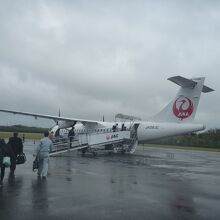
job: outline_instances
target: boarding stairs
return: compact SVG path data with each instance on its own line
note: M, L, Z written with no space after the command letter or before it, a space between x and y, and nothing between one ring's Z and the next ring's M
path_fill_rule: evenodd
M53 139L53 148L50 154L51 156L70 151L79 150L83 152L87 151L92 153L95 154L101 151L104 152L112 152L117 153L121 152L123 153L128 152L132 152L134 146L137 141L136 135L134 133L132 129L128 130L126 130L103 132L86 133L78 134L72 138L67 136L65 137L57 137Z

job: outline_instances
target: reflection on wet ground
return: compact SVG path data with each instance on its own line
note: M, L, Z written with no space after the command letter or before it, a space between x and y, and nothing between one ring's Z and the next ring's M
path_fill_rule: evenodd
M219 219L220 213L219 207L220 203L220 153L216 153L156 148L147 148L139 147L134 155L104 155L81 157L77 152L66 154L61 157L52 157L50 160L50 167L48 179L45 181L38 179L36 173L32 173L32 163L33 159L32 154L33 150L29 144L25 147L28 160L26 164L18 166L14 176L6 175L3 188L0 189L0 220L21 219L115 219L215 219Z

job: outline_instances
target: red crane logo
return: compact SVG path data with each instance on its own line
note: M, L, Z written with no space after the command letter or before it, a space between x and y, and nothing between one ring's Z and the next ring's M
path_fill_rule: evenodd
M111 135L108 134L106 137L107 140L111 139Z
M193 112L193 103L189 98L185 97L181 97L177 98L173 105L173 112L176 117L181 119L182 120L188 118Z

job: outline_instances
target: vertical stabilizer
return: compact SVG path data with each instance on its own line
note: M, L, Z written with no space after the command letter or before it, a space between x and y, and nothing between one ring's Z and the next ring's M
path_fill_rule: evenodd
M213 91L212 89L206 86L204 86L205 77L195 78L191 79L187 79L183 77L179 76L175 76L167 79L177 84L181 87L175 98L160 112L152 118L153 121L160 122L177 122L179 123L190 122L194 120L201 94L201 92L209 92Z

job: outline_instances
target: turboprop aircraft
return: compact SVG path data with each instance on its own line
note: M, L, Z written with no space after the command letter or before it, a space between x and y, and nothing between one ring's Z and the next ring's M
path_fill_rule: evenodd
M181 76L174 76L167 79L181 87L174 99L157 114L145 121L143 121L139 118L121 114L117 114L116 117L122 121L118 122L107 122L74 118L70 118L25 112L4 109L0 109L1 113L2 112L31 116L37 118L53 119L57 123L50 131L54 133L56 138L62 135L62 131L67 134L72 126L75 132L73 141L70 146L75 149L82 149L83 153L86 151L94 151L98 149L111 150L115 152L122 152L133 153L138 143L139 142L188 133L204 130L206 125L202 124L193 123L195 117L200 98L201 92L206 93L214 91L214 90L204 85L205 77L203 77L188 79Z

